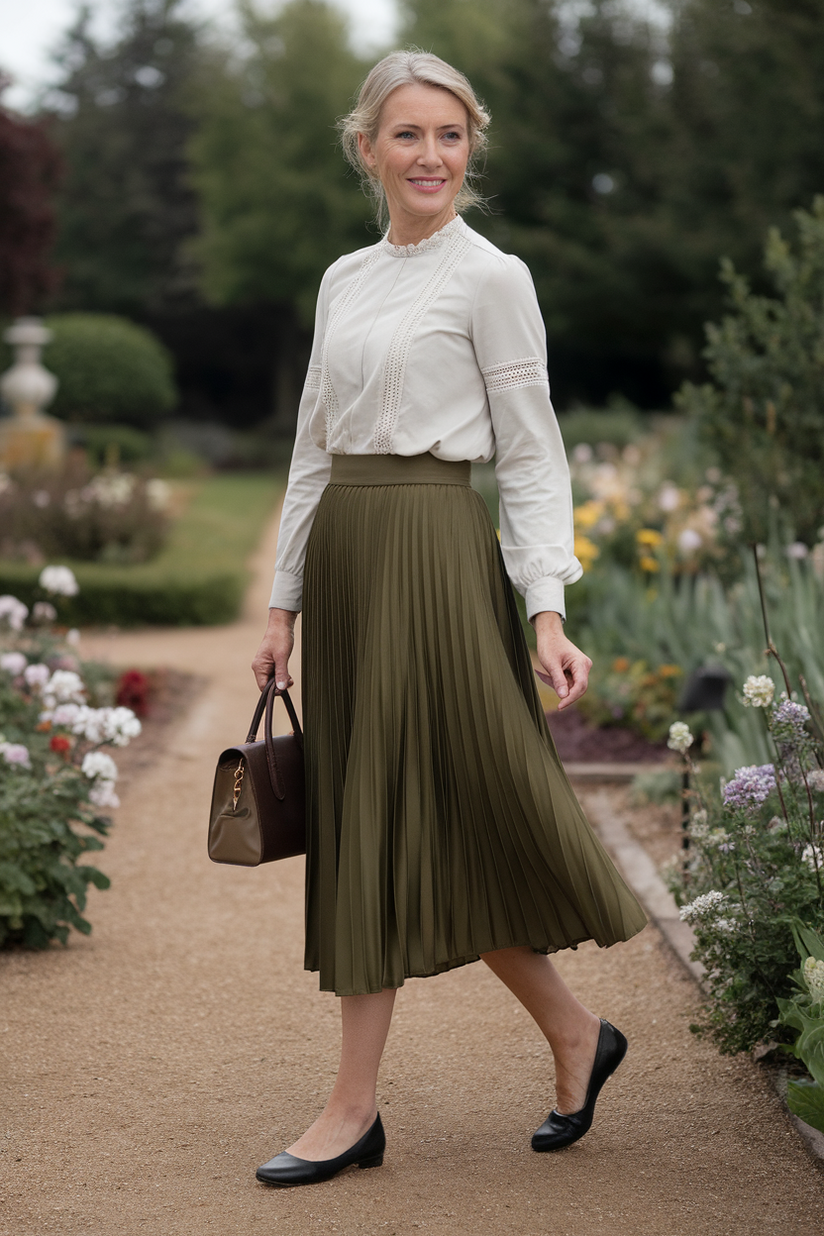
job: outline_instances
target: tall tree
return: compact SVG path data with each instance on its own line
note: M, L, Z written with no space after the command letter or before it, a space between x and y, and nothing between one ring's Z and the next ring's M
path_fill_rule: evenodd
M182 0L127 0L120 33L114 45L101 46L90 33L90 10L84 7L57 56L64 75L50 98L56 110L55 133L69 171L59 199L60 232L57 254L65 269L65 284L59 301L61 307L108 310L138 316L192 302L196 295L195 271L186 255L185 242L197 232L196 197L188 181L186 145L196 125L187 105L187 92L199 55L197 28L181 14Z
M216 302L226 304L265 300L295 305L302 325L311 324L316 293L324 268L343 252L371 242L367 225L370 209L351 174L347 173L337 142L334 120L348 109L365 67L350 47L346 19L324 0L293 0L272 16L264 16L246 2L241 10L248 53L238 58L228 55L211 66L199 94L200 128L192 143L193 178L201 199L203 231L196 250L203 264L205 292Z
M770 225L790 229L794 210L807 207L824 188L824 7L816 0L671 0L674 20L671 35L673 137L664 156L663 200L674 258L690 288L693 311L708 316L706 289L713 286L711 308L718 309L716 276L720 255L731 257L743 269L759 275L762 240Z
M0 105L0 314L20 314L37 310L57 282L57 272L48 259L55 232L54 196L62 173L62 162L44 121L35 121L15 114ZM0 94L6 83L0 73Z

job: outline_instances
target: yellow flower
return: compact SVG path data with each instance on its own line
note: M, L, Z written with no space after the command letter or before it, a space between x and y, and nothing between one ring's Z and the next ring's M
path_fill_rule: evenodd
M659 531L649 528L641 528L636 533L636 540L640 546L646 546L650 548L655 548L661 545L663 541L663 536Z
M643 570L650 573L658 572L660 569L660 565L657 560L648 555L645 555L640 558L640 565Z
M588 500L574 510L575 526L587 531L593 527L602 516L604 512L604 503L596 500Z
M574 539L574 553L581 563L583 570L585 571L589 570L593 563L599 556L600 552L597 546L587 537L576 532Z
M682 672L681 668L677 665L669 664L660 665L658 672L660 677L665 678L680 676Z

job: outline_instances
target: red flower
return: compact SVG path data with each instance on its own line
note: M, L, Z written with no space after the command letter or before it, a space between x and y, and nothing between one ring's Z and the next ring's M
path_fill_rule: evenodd
M66 754L71 748L71 741L66 735L56 734L50 740L49 746L52 751L62 754Z
M117 705L131 708L139 718L147 714L149 706L149 697L152 685L150 679L147 675L136 669L132 669L124 672L119 679L116 690L116 701Z

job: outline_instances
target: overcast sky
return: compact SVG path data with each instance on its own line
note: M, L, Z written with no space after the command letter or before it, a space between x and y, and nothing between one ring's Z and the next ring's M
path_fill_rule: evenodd
M72 22L81 0L0 0L0 66L16 80L3 96L9 106L24 109L29 105L38 88L49 81L51 70L49 53ZM361 49L384 45L391 40L396 21L396 6L394 0L335 0L336 4L350 14L355 42ZM186 6L191 13L208 16L223 24L231 24L234 0L187 0ZM105 36L115 27L117 14L121 6L119 0L91 0L97 15L96 29ZM259 6L265 10L267 0L259 0Z

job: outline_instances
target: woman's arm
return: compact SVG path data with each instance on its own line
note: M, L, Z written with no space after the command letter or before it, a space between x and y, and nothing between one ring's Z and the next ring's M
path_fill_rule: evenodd
M583 570L574 555L572 496L566 454L550 398L544 326L529 272L518 259L499 255L480 282L472 311L472 336L477 362L483 374L495 441L496 475L500 499L500 543L508 573L515 587L524 595L530 620L545 610L564 614L564 586L580 578Z
M299 410L297 428L286 492L282 508L277 547L275 577L271 595L267 628L251 666L258 684L262 690L274 671L279 688L291 686L293 681L288 671L288 662L294 643L294 624L302 603L302 586L306 546L319 501L331 471L331 457L314 442L311 435L311 422L319 397L323 340L328 313L330 276L334 268L330 267L324 275L318 297L313 346Z

